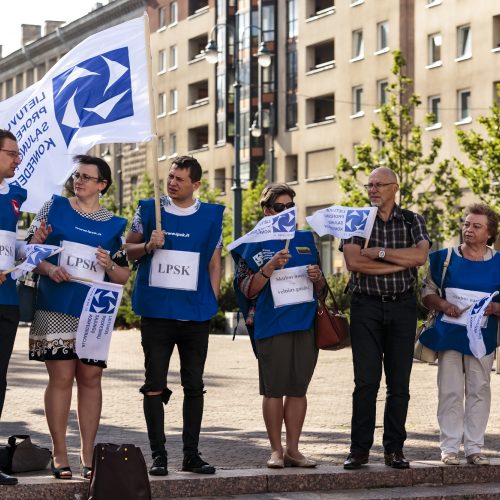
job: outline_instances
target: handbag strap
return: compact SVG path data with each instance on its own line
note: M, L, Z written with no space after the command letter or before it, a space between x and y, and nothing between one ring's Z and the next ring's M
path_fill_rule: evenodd
M327 289L328 292L324 299L318 297L318 299L323 306L326 307L326 297L329 295L331 297L333 305L333 311L335 315L339 312L339 308L333 293L325 277L325 282Z
M446 274L451 258L452 251L452 247L447 248L447 255L444 263L442 272L441 281L439 289L439 294L442 298L442 290Z

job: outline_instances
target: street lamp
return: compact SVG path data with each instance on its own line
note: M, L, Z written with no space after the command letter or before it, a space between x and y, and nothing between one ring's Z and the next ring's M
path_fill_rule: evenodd
M240 92L241 88L240 77L239 40L239 14L236 12L234 24L226 23L219 23L214 26L211 31L209 40L204 51L204 55L207 62L211 64L217 64L219 57L219 51L213 35L219 27L224 27L232 31L234 42L235 66L234 73L234 131L234 177L232 189L233 193L233 209L234 213L233 226L233 233L234 239L240 238L242 231L242 194L241 179L240 156ZM264 41L262 41L256 54L259 66L264 67L268 67L271 63L271 54ZM245 28L254 29L262 30L259 27L250 25Z
M111 152L108 145L106 149L101 155L102 159L109 164L114 160L113 164L114 176L116 178L118 186L118 207L119 215L122 215L123 207L123 190L122 167L122 144L116 144L113 146L113 150L114 156Z
M268 148L269 158L268 163L270 167L270 179L273 183L275 179L275 150L274 146L275 134L275 114L274 103L270 102L267 110L267 124L269 139L269 150ZM249 130L253 138L260 138L262 135L262 128L266 125L265 121L261 115L263 111L261 110L255 113L253 121Z

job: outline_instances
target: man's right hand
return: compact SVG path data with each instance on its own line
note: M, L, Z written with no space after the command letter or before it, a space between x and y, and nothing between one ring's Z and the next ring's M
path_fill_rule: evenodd
M155 249L159 249L163 247L165 240L165 235L163 231L164 230L155 230L157 229L153 230L149 242L147 242L147 247L149 252L153 251Z

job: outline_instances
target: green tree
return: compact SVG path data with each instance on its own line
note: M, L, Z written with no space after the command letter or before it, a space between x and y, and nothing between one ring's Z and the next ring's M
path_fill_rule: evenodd
M371 137L376 146L365 144L356 147L357 164L353 165L345 157L341 156L337 169L340 186L345 195L341 203L353 206L367 205L368 198L360 183L378 166L388 167L398 174L400 181L399 203L402 207L413 209L425 215L432 239L441 241L457 230L458 218L455 201L461 197L457 180L451 173L451 162L447 160L438 165L434 172L434 165L442 144L441 137L433 137L428 152L424 151L422 140L422 129L433 121L432 115L427 115L423 124L414 121L415 110L421 105L420 97L411 92L412 80L405 75L406 63L401 51L393 51L392 79L387 88L387 103L381 106L379 121L371 125Z
M460 147L469 160L469 166L456 159L454 159L460 173L465 179L472 192L480 198L482 202L486 203L496 210L500 211L500 107L499 103L494 103L488 116L480 116L477 120L479 124L483 126L486 131L486 136L475 130L465 131L457 129L457 136ZM500 85L497 85L497 93L500 98Z
M262 209L260 205L260 200L261 192L268 183L267 176L268 167L265 163L258 167L256 180L249 181L247 189L243 191L242 206L242 231L244 235L251 230L263 216Z

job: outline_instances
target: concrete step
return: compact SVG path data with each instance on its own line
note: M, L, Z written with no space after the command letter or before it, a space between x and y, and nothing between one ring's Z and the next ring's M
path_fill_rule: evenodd
M500 482L500 459L493 459L491 466L472 466L464 464L459 466L444 466L440 461L411 462L411 468L406 470L394 470L378 462L354 471L345 471L342 467L322 465L314 469L287 468L279 470L274 469L241 469L229 470L219 469L215 475L208 476L172 471L167 477L151 477L151 487L153 499L214 496L223 497L250 494L274 494L290 492L312 492L316 491L345 493L346 489L352 492L369 489L406 488L425 485L444 486L487 483L494 484ZM85 500L88 482L76 476L71 480L55 480L47 470L36 474L18 474L19 485L0 487L0 500L57 500L62 499Z

